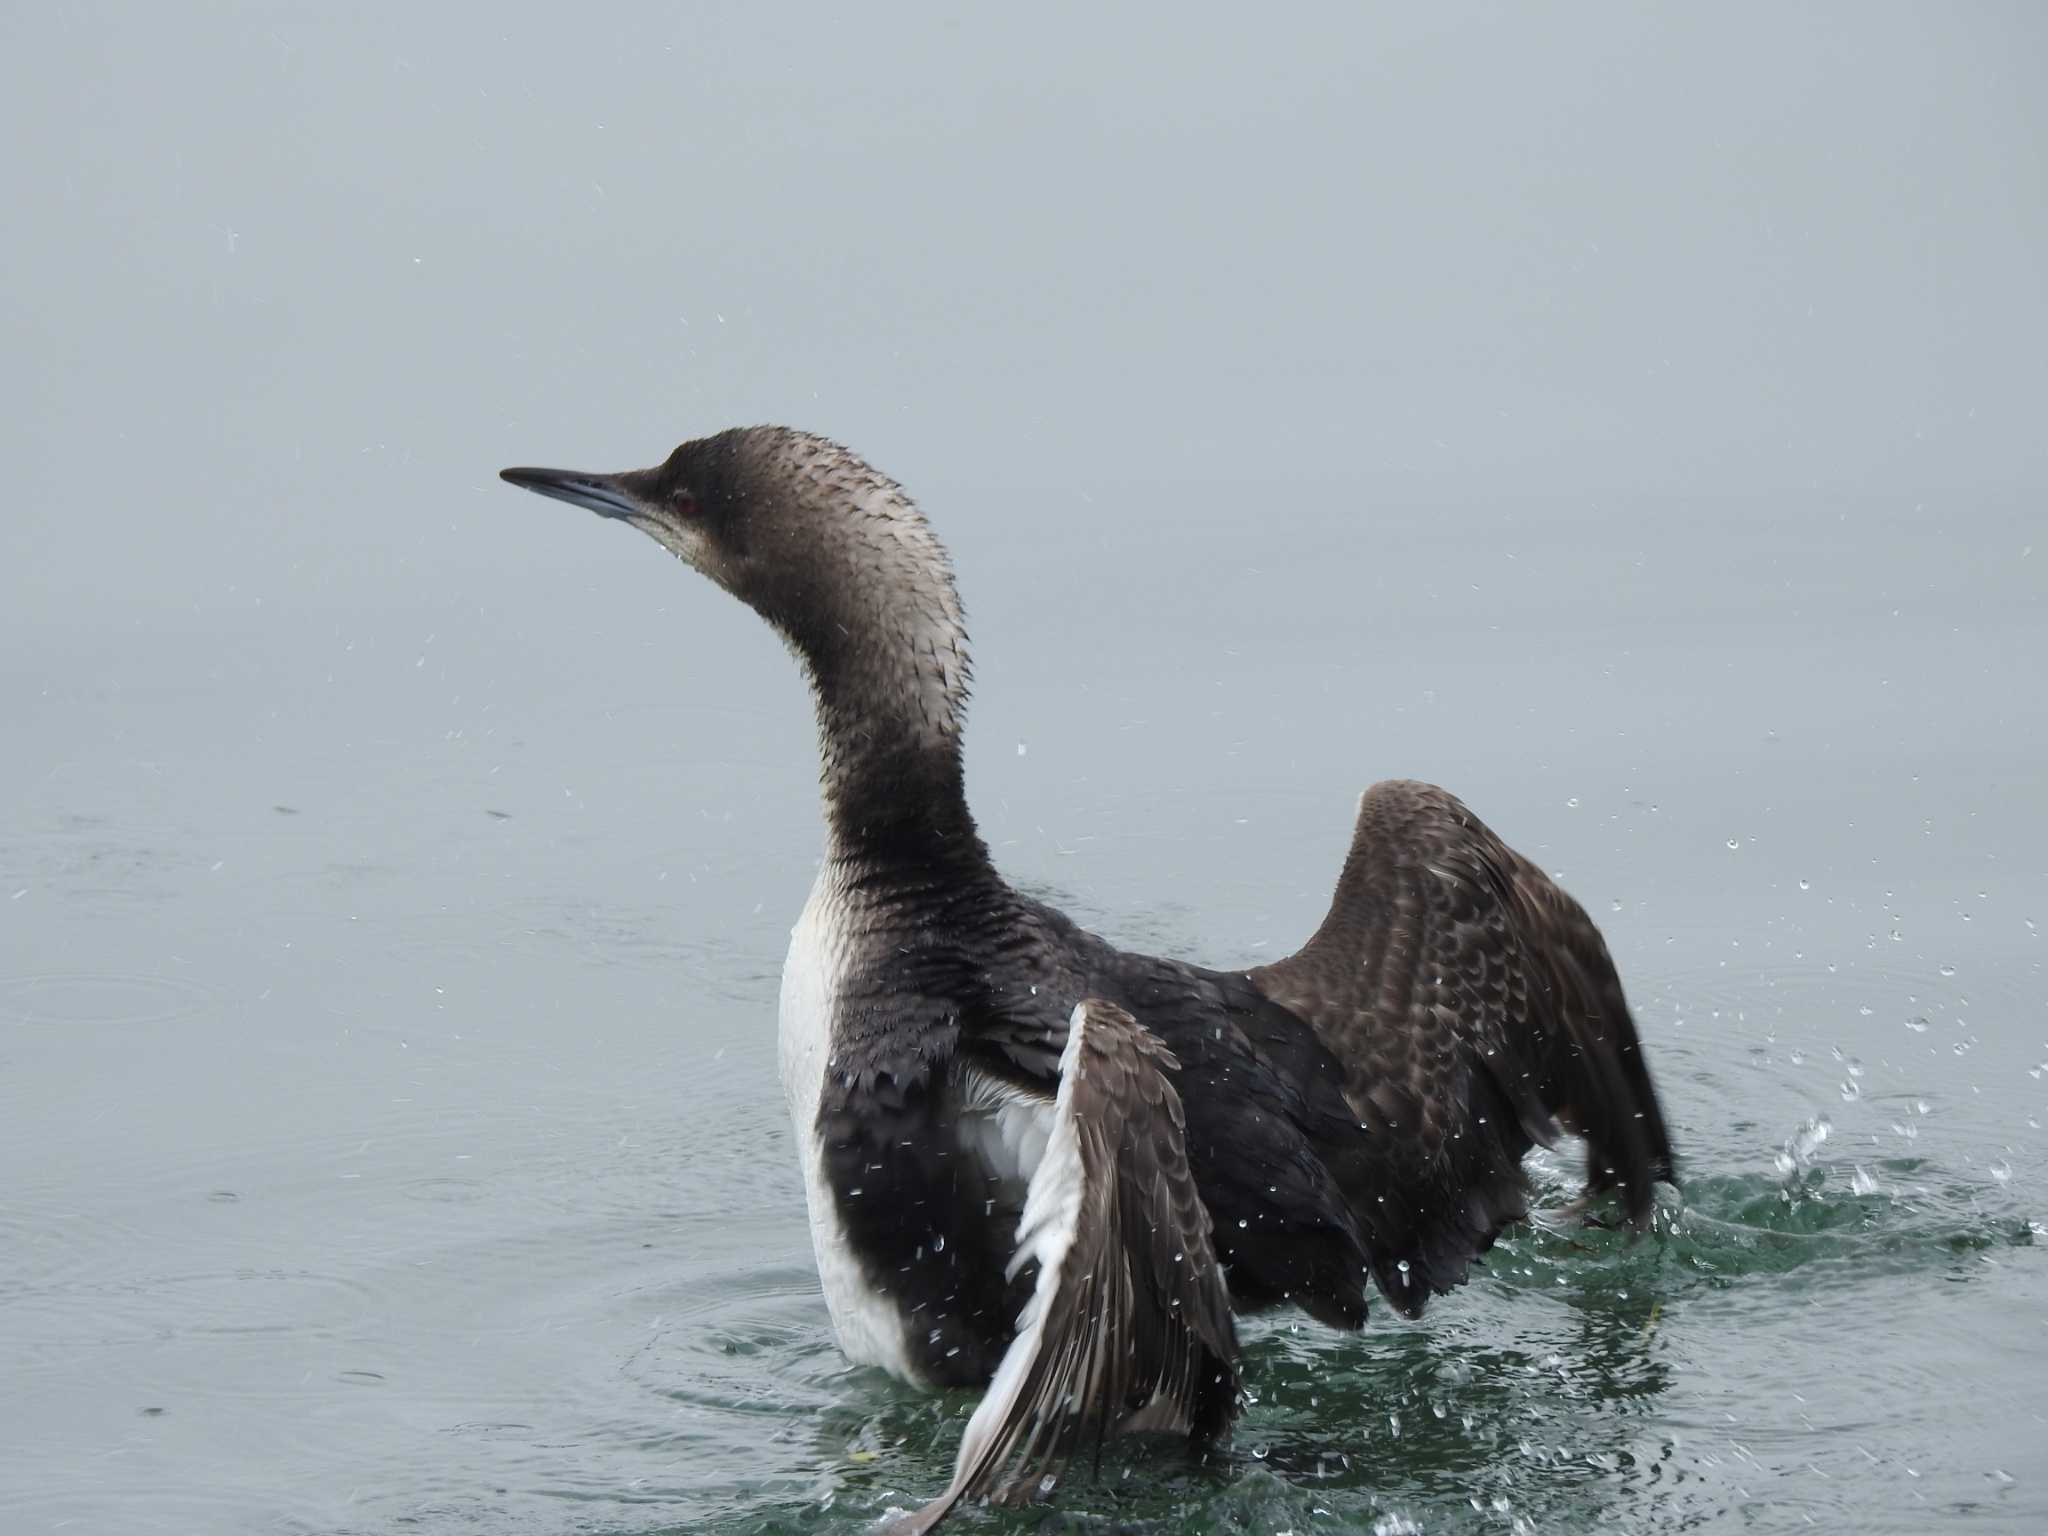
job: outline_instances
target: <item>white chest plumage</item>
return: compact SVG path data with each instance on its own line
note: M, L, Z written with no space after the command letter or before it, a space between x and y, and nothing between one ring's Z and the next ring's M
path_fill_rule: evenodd
M832 1019L852 952L844 902L828 868L821 872L793 932L783 972L779 1008L778 1060L780 1077L791 1116L804 1177L810 1228L823 1291L842 1350L854 1363L876 1365L907 1381L920 1380L906 1345L902 1316L892 1300L873 1291L843 1231L825 1172L816 1119L831 1048Z
M816 1116L832 1050L832 1024L855 947L844 898L828 867L820 873L792 935L781 981L778 1042L779 1069L804 1174L810 1227L822 1288L843 1352L856 1363L879 1366L901 1379L923 1385L923 1376L906 1341L903 1316L893 1299L874 1290L846 1237L825 1172ZM951 1128L963 1150L979 1160L993 1180L991 1210L1010 1223L1023 1205L1026 1187L1044 1156L1052 1125L1053 1102L976 1074L959 1084L958 1120Z

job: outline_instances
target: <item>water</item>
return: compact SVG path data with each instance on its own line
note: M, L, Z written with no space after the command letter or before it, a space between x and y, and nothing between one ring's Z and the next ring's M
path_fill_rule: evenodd
M592 19L227 4L196 10L24 8L0 48L10 239L1 243L0 786L0 1534L395 1536L853 1532L943 1486L970 1400L916 1396L839 1358L818 1296L771 1042L779 961L819 850L808 706L787 658L758 622L630 533L496 483L502 463L646 463L682 436L763 418L834 432L907 481L955 550L978 651L969 794L1005 870L1127 944L1232 966L1285 954L1321 917L1359 788L1397 773L1449 784L1603 921L1648 1042L1687 1180L1642 1240L1539 1222L1424 1320L1340 1337L1283 1314L1246 1325L1248 1409L1226 1454L1196 1466L1173 1444L1115 1445L1044 1512L962 1515L963 1531L1503 1532L2048 1529L2048 1008L2044 502L2048 231L2025 147L2045 141L2032 11L1796 13L1760 36L1738 16L1339 11L1233 31L1077 13L1065 23L622 5ZM1533 1165L1550 1204L1573 1195L1568 1161Z
M105 647L49 627L9 636L42 669L8 786L0 1156L11 1171L0 1248L0 1525L15 1531L843 1531L942 1485L970 1400L920 1398L839 1359L816 1288L770 1040L779 955L817 850L801 686L765 631L650 547L512 491L483 515L523 537L596 540L636 601L579 637L428 610L352 629L268 617ZM1114 564L1071 573L1085 620L1047 626L1033 593L1091 539L1085 509L1041 512L1037 551L1007 541L1001 500L952 521L984 661L969 764L985 828L1013 873L1134 944L1248 964L1308 932L1342 849L1352 792L1376 771L1437 772L1604 913L1680 1139L1688 1184L1639 1243L1567 1227L1512 1234L1480 1280L1410 1327L1383 1313L1355 1339L1283 1315L1246 1330L1251 1407L1226 1458L1193 1468L1171 1446L1119 1447L1059 1498L1061 1520L1178 1529L1688 1529L1700 1524L1912 1530L1952 1512L2018 1531L2048 1516L2034 1457L2043 1427L2048 1018L2041 1003L2039 805L1996 789L1997 748L1966 749L1968 697L1941 687L1960 655L2017 667L1982 631L1999 604L1947 598L1909 540L1887 556L1925 588L1939 620L1907 644L1886 614L1842 621L1824 644L1878 655L1919 708L1910 716L1839 709L1765 609L1692 697L1678 650L1712 643L1657 615L1735 600L1703 538L1589 624L1570 577L1629 536L1629 514L1535 528L1485 511L1382 514L1378 634L1433 629L1433 664L1391 645L1345 657L1336 526L1246 574L1220 634L1201 587L1236 535L1171 491L1139 504L1179 523L1186 594L1120 610ZM1400 589L1443 545L1512 539L1556 601ZM717 667L599 663L647 653L670 627L727 644ZM1728 565L1769 525L1711 518ZM1568 1165L1541 1161L1549 1201L1571 1197ZM1538 736L1543 756L1500 750L1502 729Z

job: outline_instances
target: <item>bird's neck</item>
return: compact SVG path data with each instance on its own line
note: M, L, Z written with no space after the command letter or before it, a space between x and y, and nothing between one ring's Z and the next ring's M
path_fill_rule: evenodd
M877 715L869 702L849 703L821 691L818 700L821 759L821 789L831 857L870 865L948 866L986 863L987 856L965 799L963 765L958 735L936 738L911 721Z
M821 786L832 857L905 866L915 880L925 869L987 864L987 856L965 802L961 745L969 667L964 619L949 559L924 517L900 486L830 443L802 438L790 449L784 473L795 482L793 511L754 551L759 578L750 599L782 634L802 661L815 695L822 761Z
M948 585L943 603L935 596L868 607L831 623L829 635L801 637L798 646L813 686L821 752L821 790L831 856L874 868L885 866L917 870L987 866L988 858L966 802L962 745L968 664L964 632Z

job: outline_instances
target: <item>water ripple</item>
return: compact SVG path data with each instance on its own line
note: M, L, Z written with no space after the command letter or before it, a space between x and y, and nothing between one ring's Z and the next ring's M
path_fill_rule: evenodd
M202 1010L216 999L214 990L194 980L160 975L130 975L106 973L49 973L0 978L0 1016L23 1024L127 1026L162 1023Z

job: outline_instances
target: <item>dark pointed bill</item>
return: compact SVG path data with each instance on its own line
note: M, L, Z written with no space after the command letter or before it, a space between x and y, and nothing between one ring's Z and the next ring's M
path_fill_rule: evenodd
M501 470L501 480L542 495L574 504L608 518L631 518L638 510L636 502L620 483L621 476L546 468L516 467Z

